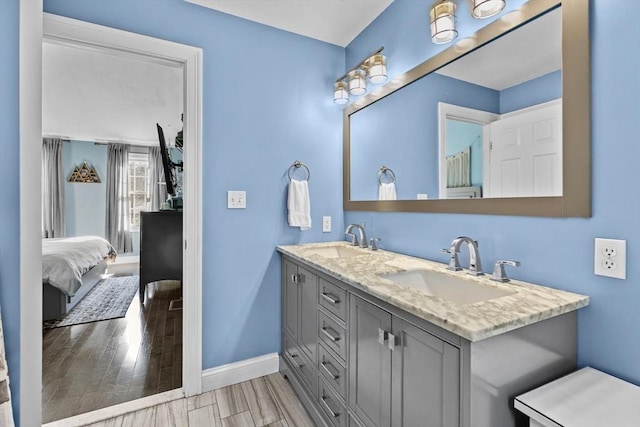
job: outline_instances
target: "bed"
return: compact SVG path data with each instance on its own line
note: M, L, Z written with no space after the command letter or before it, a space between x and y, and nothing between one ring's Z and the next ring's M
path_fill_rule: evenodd
M80 301L101 279L106 270L107 262L115 259L116 252L106 239L95 236L79 236L81 237L43 239L42 244L43 309L43 320L60 319Z

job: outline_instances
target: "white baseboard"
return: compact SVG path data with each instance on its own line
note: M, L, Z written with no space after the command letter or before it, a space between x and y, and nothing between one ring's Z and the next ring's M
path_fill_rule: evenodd
M203 371L202 376L202 391L205 392L242 382L274 373L279 372L279 358L278 353L271 353L265 355L209 369Z
M118 255L115 260L112 264L116 265L118 264L122 264L139 263L139 259L140 259L139 255L132 255L130 256L126 255Z

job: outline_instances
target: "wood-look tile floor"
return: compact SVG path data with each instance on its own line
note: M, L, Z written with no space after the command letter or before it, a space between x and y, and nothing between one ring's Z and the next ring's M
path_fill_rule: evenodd
M121 318L59 328L43 330L43 387L42 391L43 423L61 419L177 388L182 387L182 310L168 311L170 301L181 297L179 282L167 282L154 283L147 287L147 297L144 305L140 304L138 294L134 297L125 317ZM109 265L108 274L119 276L139 274L137 264Z
M194 397L177 400L123 415L97 423L91 424L90 427L214 427L315 427L290 385L280 374L278 373L202 394Z

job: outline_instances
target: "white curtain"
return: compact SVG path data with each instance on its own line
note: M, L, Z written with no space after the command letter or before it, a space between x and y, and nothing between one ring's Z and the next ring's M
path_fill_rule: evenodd
M62 168L62 158L63 140L56 138L43 138L42 163L42 238L65 237L64 203L64 178Z
M109 242L115 247L117 251L123 253L132 252L133 248L129 220L129 207L128 162L129 146L125 144L113 144L109 143L108 148L106 195L106 220L105 235Z
M162 204L168 197L166 189L161 153L159 147L149 147L149 166L150 188L150 207L151 211L158 211L162 206Z
M463 187L467 187L471 185L470 160L470 147L467 148L453 155L446 157L447 177L447 188Z

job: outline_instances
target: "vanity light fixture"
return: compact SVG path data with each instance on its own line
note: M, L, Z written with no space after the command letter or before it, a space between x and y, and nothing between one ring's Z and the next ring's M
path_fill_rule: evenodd
M335 82L334 87L334 102L337 104L345 104L349 102L348 84L343 80Z
M348 85L349 89L349 93L357 96L366 93L366 85L365 74L364 70L358 68L350 71L347 75Z
M474 18L483 19L490 17L498 13L503 10L506 4L506 0L473 0L472 15Z
M457 32L455 28L455 13L456 5L454 1L450 0L438 0L430 7L430 23L431 39L434 44L442 44L447 43L453 40L457 37Z
M345 104L349 102L349 94L356 96L365 94L367 91L367 79L373 84L380 84L385 82L388 78L387 69L387 57L381 53L384 47L380 48L368 56L354 67L336 80L334 84L334 102L337 104Z

